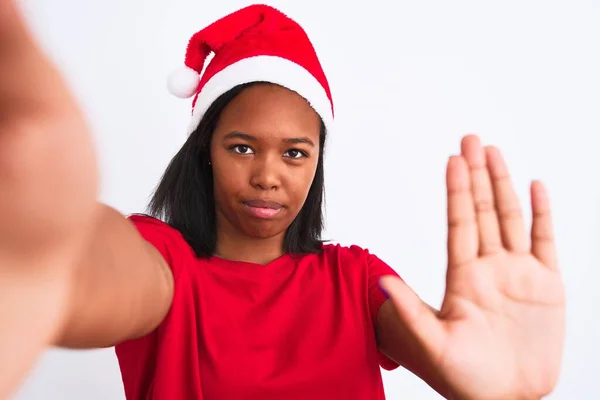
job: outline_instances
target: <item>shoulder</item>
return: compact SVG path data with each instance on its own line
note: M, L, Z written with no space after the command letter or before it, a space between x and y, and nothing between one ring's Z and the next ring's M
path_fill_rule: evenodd
M365 271L367 275L377 277L388 274L397 275L394 269L367 248L356 245L326 244L323 247L323 257L330 263L335 263L341 266L346 270L349 269Z
M133 224L143 237L152 242L163 240L162 241L178 242L181 241L185 242L185 240L180 232L166 223L156 218L143 214L133 214L128 217L128 220Z
M132 214L126 218L133 223L138 229L150 232L154 232L169 233L175 235L179 232L177 230L166 223L154 217L144 214Z
M370 268L372 264L381 262L378 257L371 253L371 251L367 248L352 244L352 245L333 244L329 243L323 245L323 250L322 255L324 262L338 265L345 270L366 270Z
M357 245L344 245L331 243L323 244L323 257L330 259L337 259L342 260L346 262L354 262L359 263L364 262L368 262L373 256L367 248L364 248Z
M193 251L181 233L181 232L164 222L156 218L142 214L133 214L127 218L135 227L143 238L157 249L173 270L177 270L176 265L180 259L193 255Z

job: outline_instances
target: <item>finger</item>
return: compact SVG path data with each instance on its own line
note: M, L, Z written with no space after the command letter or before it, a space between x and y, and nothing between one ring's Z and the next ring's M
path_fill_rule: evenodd
M477 258L478 254L478 233L473 200L470 188L470 178L467 164L464 158L460 156L452 156L448 162L446 178L447 183L448 233L448 262L449 266L459 266L471 262Z
M496 202L496 209L501 230L502 240L506 249L511 251L522 252L528 252L528 242L521 209L517 196L514 190L506 164L499 150L489 145L485 150Z
M555 245L549 199L544 185L539 181L534 181L531 185L531 197L533 220L531 232L532 254L545 265L552 269L558 269Z
M485 152L478 138L474 134L464 138L461 144L462 153L468 164L470 172L471 182L471 188L476 214L479 238L479 254L483 255L495 253L502 249L502 241L498 218L495 207L495 199L487 166Z
M30 32L20 11L14 1L0 0L0 64L4 64L12 59L12 57L23 52L23 50L32 47L34 41Z
M416 293L401 279L395 276L385 276L380 279L380 285L387 293L395 308L400 319L409 331L430 355L432 359L438 359L443 350L443 345L445 341L446 332L442 323L437 317L436 312L418 297Z

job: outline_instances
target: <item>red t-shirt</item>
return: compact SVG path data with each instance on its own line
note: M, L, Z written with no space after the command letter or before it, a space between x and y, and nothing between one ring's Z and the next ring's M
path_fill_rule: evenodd
M353 246L325 245L323 253L300 256L286 254L267 265L230 261L215 257L199 259L178 231L153 218L133 215L131 220L143 236L161 252L173 271L175 282L173 303L167 316L155 331L141 338L118 344L116 349L127 399L193 400L257 400L384 399L380 365L390 371L398 366L378 351L375 334L375 319L379 308L386 298L377 284L382 275L397 274L386 264L366 250Z

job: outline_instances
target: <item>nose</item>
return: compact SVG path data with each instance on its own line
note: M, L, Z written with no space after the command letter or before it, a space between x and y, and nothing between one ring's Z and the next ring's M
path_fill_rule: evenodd
M281 177L280 172L281 164L278 157L264 155L264 157L256 158L253 163L253 167L250 184L254 187L261 190L274 190L280 187L281 183Z

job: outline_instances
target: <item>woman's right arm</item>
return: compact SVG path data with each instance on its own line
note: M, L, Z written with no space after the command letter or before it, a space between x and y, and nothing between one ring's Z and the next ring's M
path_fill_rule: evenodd
M172 273L164 258L155 247L143 239L133 224L117 211L105 205L99 205L98 217L90 241L80 261L76 263L70 286L71 290L67 305L64 322L54 344L61 347L74 348L95 348L112 346L120 342L142 336L154 330L160 323L168 311L172 300L174 286Z
M173 278L161 255L143 239L131 222L114 210L97 202L97 168L91 133L59 73L45 56L28 30L14 0L0 0L0 400L10 395L35 363L38 356L49 346L78 347L102 347L142 335L157 326L168 310L172 298Z
M170 270L157 250L143 239L131 222L114 210L97 202L98 171L92 136L70 91L58 71L47 58L26 27L14 0L0 0L0 281L6 286L39 285L43 291L43 282L67 280L60 315L66 321L53 327L58 330L55 345L69 347L102 347L149 332L158 324L169 308L173 287ZM0 310L23 307L31 302L24 300L11 304L2 300ZM52 279L39 277L52 274Z

